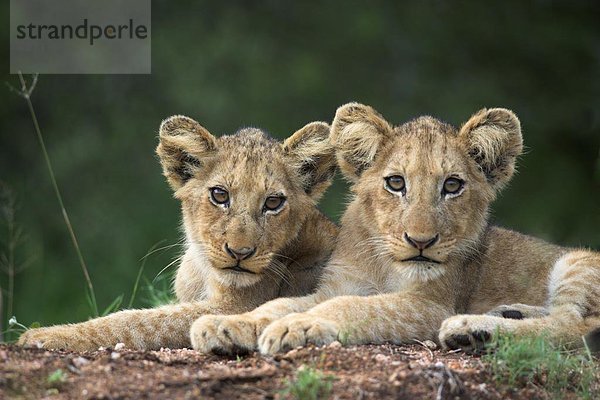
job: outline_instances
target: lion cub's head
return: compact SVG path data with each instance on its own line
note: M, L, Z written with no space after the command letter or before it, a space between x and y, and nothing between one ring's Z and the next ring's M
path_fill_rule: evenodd
M312 212L316 202L330 184L335 171L335 153L329 142L329 126L321 122L310 123L295 133L283 143L277 142L258 129L246 128L233 135L216 137L194 120L183 116L174 116L163 121L160 128L160 143L157 149L166 178L182 204L183 219L188 243L199 259L199 264L208 265L222 283L244 286L256 282L286 245L296 238L305 218Z
M519 120L511 111L504 109L484 109L476 113L459 130L432 117L421 117L399 126L393 126L371 107L355 103L351 103L338 108L331 130L331 139L337 149L338 164L346 177L354 183L353 187L359 211L348 217L367 229L371 244L377 248L376 252L387 261L409 273L425 279L436 276L444 271L443 264L451 260L452 256L469 254L476 248L478 240L487 223L488 206L498 192L510 179L514 172L516 157L522 152L522 139Z

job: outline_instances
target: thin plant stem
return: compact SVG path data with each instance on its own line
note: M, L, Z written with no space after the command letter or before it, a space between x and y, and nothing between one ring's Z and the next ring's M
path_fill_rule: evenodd
M144 271L146 262L148 258L148 255L153 253L158 246L164 241L162 240L153 245L142 259L142 262L136 278L135 282L129 302L128 307L129 310L132 306L138 290L139 282Z
M11 212L7 220L8 232L8 256L7 263L8 285L8 291L7 295L8 299L7 304L7 315L12 317L13 311L14 286L15 266L15 249L17 240L14 233L14 212ZM14 203L9 206L14 208Z
M86 281L89 292L89 296L91 301L92 310L95 316L99 315L94 289L89 273L81 251L73 228L62 198L45 144L31 99L31 95L37 83L37 75L35 75L29 89L27 86L24 78L20 70L18 74L21 85L21 90L17 92L25 99L32 118L38 141L39 141L55 193L62 211L62 215L68 230Z

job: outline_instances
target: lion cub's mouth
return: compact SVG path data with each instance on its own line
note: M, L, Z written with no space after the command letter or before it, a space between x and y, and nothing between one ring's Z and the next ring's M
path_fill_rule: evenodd
M404 261L429 262L433 263L440 264L440 262L429 258L421 254L407 259L401 260Z
M232 271L238 273L245 273L256 274L256 273L250 270L244 268L237 264L237 265L230 267L222 268L225 270Z

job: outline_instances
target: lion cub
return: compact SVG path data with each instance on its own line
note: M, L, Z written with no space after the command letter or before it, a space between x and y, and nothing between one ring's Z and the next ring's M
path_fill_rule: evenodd
M510 110L496 108L478 111L459 130L432 117L421 117L399 126L393 126L372 108L353 102L339 108L332 125L331 138L337 148L337 159L342 172L352 183L353 197L343 217L338 242L317 293L303 298L274 300L249 313L236 316L204 316L192 326L192 345L199 350L229 352L257 348L263 353L274 353L310 343L322 345L337 339L349 344L393 342L398 343L429 339L438 340L446 347L469 349L481 347L497 330L522 335L546 333L552 340L581 345L581 336L600 325L600 253L559 247L525 235L488 225L489 205L514 174L516 157L522 152L522 138L519 120ZM456 315L465 313L490 315Z
M203 314L226 314L245 312L275 297L305 295L313 291L333 248L338 229L316 207L316 203L332 181L336 169L334 151L328 140L329 125L319 122L309 123L281 144L258 129L252 128L242 129L233 135L216 138L194 120L180 115L164 120L160 128L160 143L157 149L165 176L181 203L187 248L175 280L175 293L180 303L147 310L129 310L81 323L29 330L20 337L19 344L78 350L94 350L101 346L114 346L118 341L133 349L151 349L189 346L189 330L193 321Z

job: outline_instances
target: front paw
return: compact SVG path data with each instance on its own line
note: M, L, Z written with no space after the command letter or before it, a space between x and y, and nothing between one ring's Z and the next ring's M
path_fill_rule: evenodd
M97 346L81 337L77 333L72 327L68 325L59 326L30 329L21 334L18 340L17 344L24 347L29 347L49 349L65 349L79 351L92 351L97 350Z
M243 315L233 315L229 316L217 315L207 315L199 318L192 324L190 335L193 348L203 353L211 353L221 355L237 355L250 353L256 349L258 335L267 324L258 319Z
M485 345L491 341L496 329L490 317L475 315L458 315L446 319L442 324L439 334L439 341L445 348L453 350L460 349L466 352L475 353L484 349Z
M280 352L284 352L300 346L304 346L310 343L317 345L325 345L337 340L339 332L339 328L336 323L326 319L305 314L291 314L283 318L274 322L267 327L259 338L258 343L259 350L263 354L274 354Z

